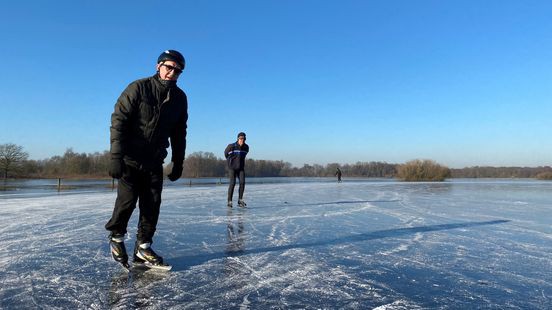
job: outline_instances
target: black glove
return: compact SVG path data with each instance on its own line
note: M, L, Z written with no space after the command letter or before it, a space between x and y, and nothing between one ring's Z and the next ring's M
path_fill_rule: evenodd
M168 175L169 180L174 182L175 181L179 179L181 177L183 169L183 163L181 162L174 163L173 161L173 165L171 173L169 174Z
M109 174L112 178L119 179L122 177L124 169L124 162L122 159L118 158L112 158L111 161L110 165Z

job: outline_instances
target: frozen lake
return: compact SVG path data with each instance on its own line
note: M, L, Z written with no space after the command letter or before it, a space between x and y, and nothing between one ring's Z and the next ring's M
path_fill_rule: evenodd
M56 194L3 195L0 200L0 309L52 308L67 309L170 309L298 309L552 309L552 182L529 180L458 180L442 183L408 183L366 180L337 183L327 181L255 184L247 185L246 193L247 208L226 208L226 185L186 186L165 187L158 229L153 248L175 266L171 272L150 271L125 273L110 257L104 225L111 215L116 193L107 190ZM131 252L135 240L137 209L130 224L126 244Z

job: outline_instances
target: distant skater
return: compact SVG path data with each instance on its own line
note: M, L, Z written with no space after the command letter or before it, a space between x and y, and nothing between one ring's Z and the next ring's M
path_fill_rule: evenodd
M244 132L240 132L237 137L237 141L228 145L225 150L225 156L228 164L229 182L227 206L232 208L232 199L237 176L239 179L239 196L238 205L245 208L246 204L243 200L243 196L245 187L245 158L249 151L249 146L245 143L246 139L246 135Z
M342 173L340 169L338 167L337 170L335 174L336 175L338 179L338 183L339 183L343 180L341 179L342 177Z
M172 154L172 170L168 177L172 182L178 180L182 174L186 143L188 111L187 95L175 84L185 66L184 57L176 50L166 50L157 58L156 72L153 76L137 80L128 85L118 99L111 117L110 139L111 143L111 152L110 176L119 180L116 200L112 216L105 226L110 233L110 247L113 258L127 268L129 267L124 238L129 220L138 202L140 212L133 258L134 264L140 264L154 268L169 269L162 259L151 247L159 218L163 180L163 164L170 143Z

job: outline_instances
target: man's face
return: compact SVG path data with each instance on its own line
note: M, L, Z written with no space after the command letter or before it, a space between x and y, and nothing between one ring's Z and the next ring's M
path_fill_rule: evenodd
M238 139L238 143L241 147L244 143L245 141L245 138L242 136L241 135Z
M176 62L172 61L165 61L165 62L157 64L157 70L159 73L160 78L163 80L171 80L176 81L182 72L182 70L178 64Z

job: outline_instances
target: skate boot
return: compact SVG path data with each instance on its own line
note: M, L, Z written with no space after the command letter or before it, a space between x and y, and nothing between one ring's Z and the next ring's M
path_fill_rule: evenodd
M136 260L136 258L143 261L143 265L149 268L165 270L169 270L173 267L163 262L163 258L156 253L151 247L151 243L147 242L145 243L141 243L137 242L137 247L135 247L135 258L135 262L140 262Z
M136 241L134 249L133 258L133 264L138 266L142 266L145 264L145 260L144 260L139 257L138 258L139 241Z
M238 201L238 205L241 207L246 207L246 203L242 200L244 199L239 199Z
M233 207L232 202L230 199L227 203L227 206L231 208Z
M126 250L126 248L124 242L124 235L118 234L111 234L110 239L110 248L113 259L119 263L124 267L128 269L130 267L128 263L128 256Z

